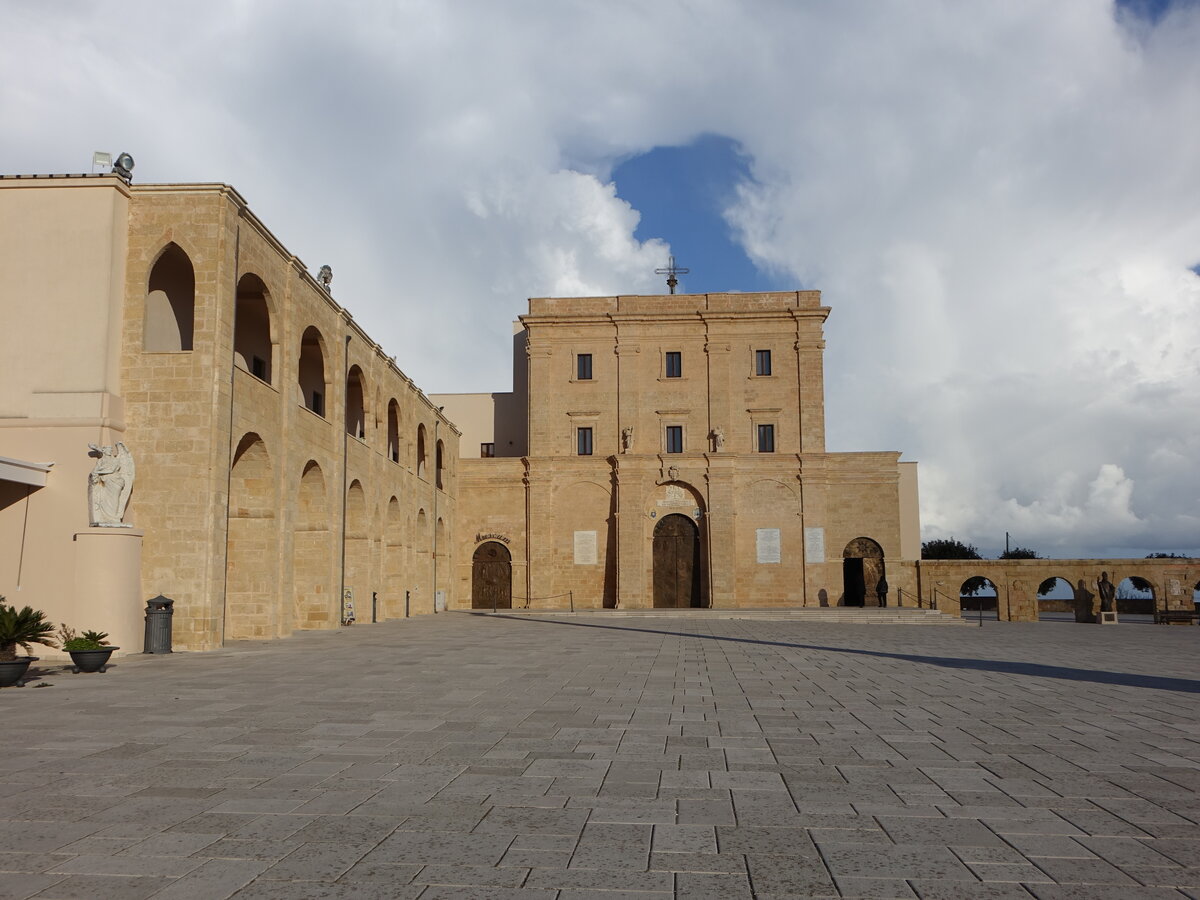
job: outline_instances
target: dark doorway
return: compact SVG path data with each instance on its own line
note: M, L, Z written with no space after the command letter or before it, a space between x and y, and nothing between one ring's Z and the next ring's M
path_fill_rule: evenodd
M843 605L857 607L881 605L877 590L885 577L884 555L882 549L878 543L868 537L858 537L848 543L843 553Z
M701 576L702 572L700 538L698 528L691 518L677 513L662 518L654 528L653 549L653 604L655 608L689 608L702 606Z
M511 554L503 544L492 541L481 544L474 553L472 575L472 609L512 609L511 576Z
M866 594L863 558L845 558L843 562L844 597L844 605L848 607L864 607Z

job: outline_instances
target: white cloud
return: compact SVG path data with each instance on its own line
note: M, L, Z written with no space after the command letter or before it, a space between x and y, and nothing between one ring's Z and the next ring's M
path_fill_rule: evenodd
M6 52L0 59L0 171L85 171L93 149L134 152L139 181L219 180L234 183L283 242L314 267L333 264L337 297L428 391L502 388L510 368L508 323L529 295L647 291L668 247L635 242L636 215L606 181L621 156L713 131L741 142L755 178L728 213L756 261L824 294L829 305L828 403L832 449L897 448L922 461L923 515L931 535L953 533L993 550L1004 530L1049 553L1101 553L1110 547L1200 550L1200 420L1200 278L1186 270L1200 261L1200 172L1193 157L1200 142L1200 8L1185 4L1154 27L1117 22L1109 2L746 4L724 2L632 4L376 2L340 11L312 2L127 3L122 14L84 2L11 5L6 11Z

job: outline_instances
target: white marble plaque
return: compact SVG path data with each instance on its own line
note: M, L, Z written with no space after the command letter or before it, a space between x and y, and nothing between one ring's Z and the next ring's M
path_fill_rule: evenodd
M780 529L756 529L756 547L757 563L762 564L781 563L781 548Z
M574 564L579 565L596 565L598 560L597 549L597 531L574 531Z
M819 527L804 528L805 550L805 560L808 564L825 562L825 538L824 529Z

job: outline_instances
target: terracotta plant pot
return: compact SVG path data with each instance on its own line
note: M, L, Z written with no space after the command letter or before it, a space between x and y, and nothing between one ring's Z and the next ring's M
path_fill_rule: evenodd
M99 649L83 650L74 650L68 651L73 661L72 669L74 673L84 672L89 673L99 672L104 673L109 659L113 651L120 648L116 646L105 646Z
M29 657L20 657L14 660L0 661L0 687L8 687L12 686L23 687L25 683L25 678L31 663L39 659L31 656Z

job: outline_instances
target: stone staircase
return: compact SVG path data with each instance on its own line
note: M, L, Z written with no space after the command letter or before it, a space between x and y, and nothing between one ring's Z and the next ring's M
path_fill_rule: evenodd
M667 618L734 619L865 625L871 624L904 625L959 625L972 624L960 618L936 610L907 607L866 608L846 607L802 607L798 608L743 608L645 609L579 609L574 613L564 610L515 609L497 611L506 615L549 616L587 615L602 618ZM492 614L488 610L475 613Z

